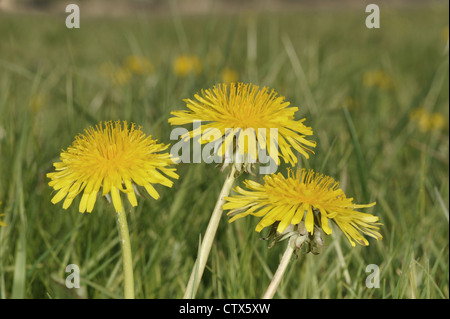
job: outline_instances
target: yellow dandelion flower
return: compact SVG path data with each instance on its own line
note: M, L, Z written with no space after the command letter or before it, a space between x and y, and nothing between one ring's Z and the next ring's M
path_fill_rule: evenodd
M223 83L234 83L238 81L239 79L239 75L237 71L233 69L229 68L224 68L221 73L221 78Z
M174 116L168 120L171 125L182 125L198 121L208 123L191 132L189 137L193 138L213 129L220 131L221 135L212 137L208 140L201 138L201 143L213 142L224 139L217 155L223 156L231 142L236 136L237 144L236 149L239 149L240 154L251 154L256 161L258 154L257 149L267 149L270 156L273 156L272 148L280 149L282 157L286 163L295 164L298 160L292 149L296 150L306 158L310 158L308 152L314 153L309 147L315 147L316 143L305 138L313 134L313 130L302 123L307 119L295 120L294 115L298 109L297 107L289 107L290 103L286 101L284 97L280 96L274 91L265 87L261 89L253 84L233 83L231 85L221 84L195 95L195 100L185 99L188 110L170 112ZM248 128L254 131L253 138L249 138L245 144L245 136ZM277 134L269 133L272 128L277 129ZM274 161L279 165L279 157L275 156Z
M377 87L381 89L391 89L393 86L392 80L391 78L385 71L381 70L373 70L365 73L363 77L363 85L370 88L371 87Z
M248 190L236 187L237 194L224 199L228 202L223 206L223 210L229 210L230 222L250 214L262 218L255 228L259 232L264 228L278 223L277 232L283 233L289 225L297 225L303 221L308 233L313 234L315 226L322 229L326 234L331 234L332 230L329 224L329 220L333 220L346 236L352 245L355 246L355 241L365 246L369 244L362 234L378 239L382 238L379 229L378 217L369 214L356 211L356 209L374 206L376 202L364 205L353 204L353 198L347 198L337 182L332 178L309 170L301 169L295 174L290 170L287 179L281 173L264 176L264 185L248 180L244 182Z
M415 123L416 123L420 131L424 133L442 130L445 126L446 122L446 118L442 114L437 112L431 113L423 107L419 107L411 111L410 116L410 120Z
M131 81L132 75L131 71L126 67L122 67L116 66L110 63L102 63L100 67L100 73L107 78L108 78L111 83L115 86L121 86L125 85Z
M410 118L411 120L415 120L419 119L424 116L424 115L428 113L424 107L420 107L413 109L410 113Z
M443 40L448 41L449 39L449 26L445 26L447 27L443 28L442 32L442 36Z
M419 107L412 110L409 115L411 121L417 123L418 126L420 131L425 132L427 131L429 118L428 113L423 107Z
M445 125L446 119L442 114L436 112L431 114L430 122L430 126L431 130L439 131L439 130L443 129Z
M180 56L176 58L173 64L173 70L176 76L185 77L189 75L190 74L194 74L196 75L200 73L202 69L202 64L198 56L192 55L180 55Z
M124 68L116 68L110 75L111 80L113 84L117 86L121 86L126 84L130 81L131 77L131 74L128 69Z
M134 124L128 125L125 120L122 127L121 121L101 123L85 130L84 134L80 134L66 151L62 151L59 162L54 163L56 172L48 173L47 177L52 180L48 183L57 192L51 202L55 204L64 199L63 208L66 209L70 206L77 195L83 192L79 206L79 212L92 212L100 189L103 196L110 194L117 213L122 210L122 201L120 197L120 191L126 194L132 206L137 206L135 191L135 185L144 187L153 198L158 199L159 195L152 184L161 184L170 188L174 183L165 176L178 179L174 168L168 168L173 163L170 154L161 152L167 149L168 145L159 144L149 136L145 136L140 127L136 128Z
M124 64L124 67L129 70L133 73L139 75L145 75L151 73L153 70L153 66L151 62L145 57L142 57L133 55L127 57Z

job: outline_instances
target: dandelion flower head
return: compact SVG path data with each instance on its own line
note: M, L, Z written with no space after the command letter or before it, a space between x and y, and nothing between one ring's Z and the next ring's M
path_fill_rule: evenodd
M66 209L70 206L77 195L83 192L79 206L79 212L92 212L99 192L104 196L110 195L116 211L121 211L123 207L120 192L125 193L132 206L137 206L136 190L138 186L144 187L153 198L158 199L159 195L152 184L159 184L170 187L174 184L168 177L178 179L175 168L169 168L173 162L170 154L163 152L169 145L159 144L149 136L148 137L134 124L129 125L125 122L116 121L101 123L85 130L84 134L80 134L69 148L61 153L59 162L54 163L55 171L46 175L52 180L48 183L57 193L52 199L52 203L56 204L64 199L63 208Z
M173 70L175 74L176 75L180 77L185 77L189 75L190 74L194 74L196 75L200 73L202 69L202 64L199 57L195 55L180 55L174 60L173 65Z
M410 112L410 120L416 124L421 132L424 133L442 130L445 126L446 122L446 118L440 113L436 112L432 113L428 111L423 107L420 107L415 109Z
M145 75L151 73L153 70L153 66L151 62L145 57L133 55L126 57L124 64L125 68L129 70L133 73L139 75Z
M388 90L392 88L393 86L393 82L391 78L385 71L377 69L378 70L372 70L365 73L363 77L363 85L370 88L371 87L377 87L380 89Z
M194 138L214 129L220 131L220 136L215 135L206 140L202 138L201 143L218 141L223 140L222 144L218 151L218 156L224 156L227 145L231 145L231 141L236 137L237 147L241 153L251 154L256 161L258 154L258 150L263 149L268 151L272 157L271 147L279 149L283 160L292 165L297 162L297 157L292 150L297 151L305 157L309 159L309 153L314 153L309 147L315 147L316 143L305 138L313 134L313 130L302 123L307 119L296 120L293 115L298 111L298 107L289 107L290 103L286 101L284 97L278 95L274 90L270 90L266 87L261 89L253 84L231 83L230 85L221 84L195 95L195 99L185 99L188 110L170 112L174 116L168 120L173 125L181 125L202 121L201 129L191 131L188 137ZM245 144L244 136L248 129L252 129L250 136ZM271 134L269 129L276 129L277 134ZM274 161L279 165L279 157L275 156Z
M259 232L264 228L278 223L277 232L283 233L289 225L297 225L303 221L308 233L313 234L315 226L322 229L328 235L333 233L328 221L333 220L346 236L351 244L355 247L355 241L365 246L369 244L362 234L378 239L382 238L379 232L378 217L370 214L357 211L356 209L372 207L375 203L361 205L353 203L353 198L348 198L333 178L308 170L302 169L294 173L290 170L287 179L281 173L264 176L264 185L247 179L244 183L247 189L236 187L236 195L225 198L224 210L229 210L230 222L250 214L262 218L255 228Z

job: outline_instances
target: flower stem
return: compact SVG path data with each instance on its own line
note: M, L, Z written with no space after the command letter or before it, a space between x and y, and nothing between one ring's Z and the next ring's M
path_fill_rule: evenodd
M134 299L134 286L133 267L131 246L128 227L125 211L123 209L117 212L120 235L122 251L123 268L124 278L124 299Z
M206 264L212 245L223 211L222 207L225 201L224 198L229 195L235 179L235 174L236 170L233 164L231 165L231 169L224 183L215 206L205 233L197 259L192 270L190 278L183 297L185 299L195 298L196 293L205 268Z
M263 299L272 299L280 283L283 276L294 251L294 246L292 242L290 240L284 253L281 260L276 272L272 279L272 280L262 298Z

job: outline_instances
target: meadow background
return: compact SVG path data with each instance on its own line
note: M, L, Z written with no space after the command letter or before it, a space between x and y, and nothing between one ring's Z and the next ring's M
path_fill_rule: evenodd
M275 297L280 298L449 298L449 110L448 1L390 5L380 1L381 28L369 30L365 25L365 2L356 1L342 6L315 6L310 3L287 10L215 10L213 5L202 13L184 14L173 1L167 11L153 14L144 10L123 15L90 15L81 2L81 29L66 29L64 11L49 14L0 12L0 202L0 219L8 225L0 228L0 298L122 298L122 260L115 215L112 206L105 200L98 201L92 214L79 214L77 208L79 197L67 211L50 202L52 195L46 176L59 156L85 128L105 120L126 120L141 125L144 132L165 143L170 143L170 111L186 108L183 99L223 81L243 81L273 88L299 109L298 118L306 117L317 141L316 154L306 161L299 157L301 167L313 168L339 180L347 195L359 203L378 202L368 211L381 217L383 241L370 240L370 246L353 248L337 228L326 240L326 248L321 255L303 254L291 262ZM135 289L137 298L181 298L195 260L200 236L204 232L225 176L217 167L201 164L178 164L179 179L170 190L159 186L160 200L140 198L138 208L127 207L134 260ZM197 298L260 298L268 285L286 245L283 241L271 248L254 229L259 219L251 216L229 224L224 214L198 293ZM73 263L80 266L82 289L65 288L66 266ZM181 55L194 56L196 67L186 75L174 72L173 63ZM369 263L380 266L380 288L368 289L365 284ZM243 175L235 184L246 178L261 180L262 176Z

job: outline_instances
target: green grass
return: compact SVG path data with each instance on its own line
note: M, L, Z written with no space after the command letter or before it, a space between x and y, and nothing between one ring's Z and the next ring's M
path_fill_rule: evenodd
M321 255L301 255L291 262L276 295L277 298L449 298L449 207L448 54L443 54L445 43L442 30L449 25L447 7L383 8L381 29L367 30L364 8L335 11L312 9L297 13L220 15L174 18L139 16L131 18L82 18L81 30L67 30L64 25L64 17L0 15L0 195L2 219L8 226L0 228L0 298L121 298L123 284L120 246L113 207L104 200L98 202L92 214L78 214L77 201L66 211L50 202L52 194L46 176L62 149L66 149L83 129L104 120L127 120L142 125L144 132L165 143L170 143L169 111L185 108L182 99L222 81L219 74L225 65L237 70L241 81L272 87L299 109L298 118L306 117L318 144L315 155L299 164L335 177L349 196L359 203L378 202L370 211L381 218L383 241L370 241L370 246L353 248L337 228L326 241L327 247ZM158 201L141 199L135 209L127 206L134 261L136 297L141 298L181 298L197 254L199 238L204 232L225 176L211 164L182 164L178 166L180 178L171 189L158 187L161 197ZM285 247L285 241L270 249L254 230L259 218L247 217L228 225L225 215L219 227L197 298L260 298L268 285ZM127 84L115 88L98 70L105 61L119 66L131 54L146 56L155 66L150 76L136 76ZM433 132L421 132L410 118L410 112L421 105L446 118L446 128ZM172 73L172 61L177 55L188 52L198 55L203 63L202 74L180 79ZM389 89L363 86L364 73L383 69L394 85ZM66 266L72 263L80 265L82 290L64 288ZM365 285L368 264L377 264L381 269L380 289L368 289Z

